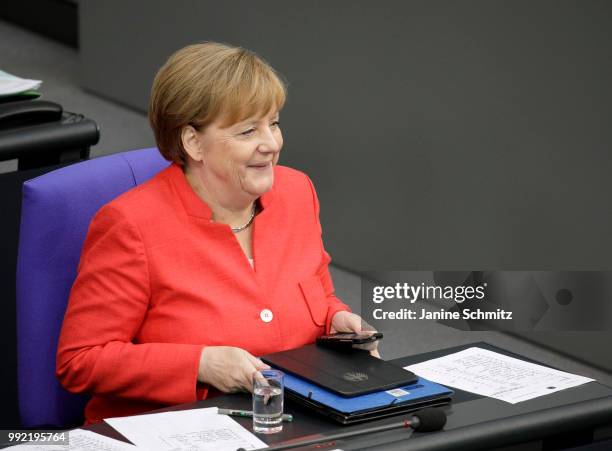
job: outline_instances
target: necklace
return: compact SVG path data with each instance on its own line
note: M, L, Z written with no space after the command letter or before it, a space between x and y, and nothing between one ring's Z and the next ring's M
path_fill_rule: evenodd
M251 215L247 222L243 225L238 227L231 227L232 233L236 233L240 232L250 226L254 219L256 211L256 206L254 203Z

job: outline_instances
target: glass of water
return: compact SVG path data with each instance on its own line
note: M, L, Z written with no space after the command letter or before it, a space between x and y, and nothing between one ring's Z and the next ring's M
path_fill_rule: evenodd
M282 431L283 400L284 396L284 375L281 371L270 369L255 372L253 376L253 428L254 432L267 434L276 433Z

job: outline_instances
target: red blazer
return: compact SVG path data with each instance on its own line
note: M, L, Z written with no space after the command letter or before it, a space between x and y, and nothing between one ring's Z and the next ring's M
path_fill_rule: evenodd
M197 386L199 359L203 347L221 345L241 347L256 356L313 343L316 337L329 331L331 319L337 311L350 309L336 298L328 267L330 260L322 245L318 201L311 181L302 173L286 167L276 167L274 187L260 198L262 210L255 218L253 226L253 269L228 225L212 222L210 209L193 191L179 166L172 165L147 182L129 191L103 207L95 216L90 226L62 328L57 357L57 375L65 388L72 392L93 393L85 413L88 424L108 417L127 415L175 404L195 401L209 395L208 386Z

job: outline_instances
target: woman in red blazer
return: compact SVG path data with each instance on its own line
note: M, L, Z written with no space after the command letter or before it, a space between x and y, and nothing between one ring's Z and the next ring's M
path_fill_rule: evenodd
M152 88L149 117L161 154L173 164L152 179L110 202L97 213L90 226L63 325L57 357L57 375L67 390L93 394L85 413L87 423L204 398L216 389L225 392L251 389L252 373L267 366L255 356L313 343L318 335L338 331L361 331L361 319L335 296L328 268L330 258L322 246L318 199L310 179L299 171L276 165L283 142L278 117L285 100L285 87L271 67L248 50L207 42L177 51L158 72Z

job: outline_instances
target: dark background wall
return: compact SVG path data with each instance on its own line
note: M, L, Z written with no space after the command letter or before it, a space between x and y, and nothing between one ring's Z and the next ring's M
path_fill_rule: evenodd
M90 91L144 113L153 75L170 53L185 44L210 39L241 45L259 52L288 78L290 98L282 117L286 145L282 163L304 169L314 179L319 192L326 243L335 263L353 270L370 269L609 269L611 209L608 205L611 135L610 127L612 58L612 2L591 0L373 1L269 1L149 0L82 2L75 0L28 0L1 3L0 17L74 47L80 42L82 85ZM121 151L134 146L127 136L140 136L134 120L123 122L115 142L106 132L105 117L113 114L110 104L73 88L57 87L56 67L69 74L73 66L53 53L38 54L5 36L4 70L20 67L24 75L39 75L23 62L35 59L43 65L55 64L44 75L46 94L63 94L67 105L84 114L92 106L107 144L102 153ZM531 334L525 336L612 371L611 333L568 332L553 334ZM6 407L0 410L0 425L17 425L13 354L9 354L0 371ZM14 349L14 325L9 325L0 338L5 349ZM5 318L10 324L12 304L6 301Z
M152 77L171 52L186 44L211 39L244 46L260 53L289 80L289 101L281 119L286 142L282 163L304 169L315 181L321 200L325 242L336 263L350 269L587 269L612 267L611 147L612 87L612 3L607 1L336 1L332 2L238 1L113 1L80 3L81 68L85 88L145 111Z
M286 143L281 162L302 169L313 178L320 194L325 243L336 264L352 270L426 269L430 270L511 269L573 270L612 269L612 177L612 126L612 2L601 0L409 0L350 0L289 2L278 0L252 2L185 0L170 3L159 0L122 1L80 2L80 39L82 82L86 89L145 112L151 83L156 70L172 52L184 45L204 40L224 41L257 51L285 76L289 83L289 100L281 118ZM602 344L612 342L612 333L569 332L554 334L530 333L523 336L611 370L612 356Z

